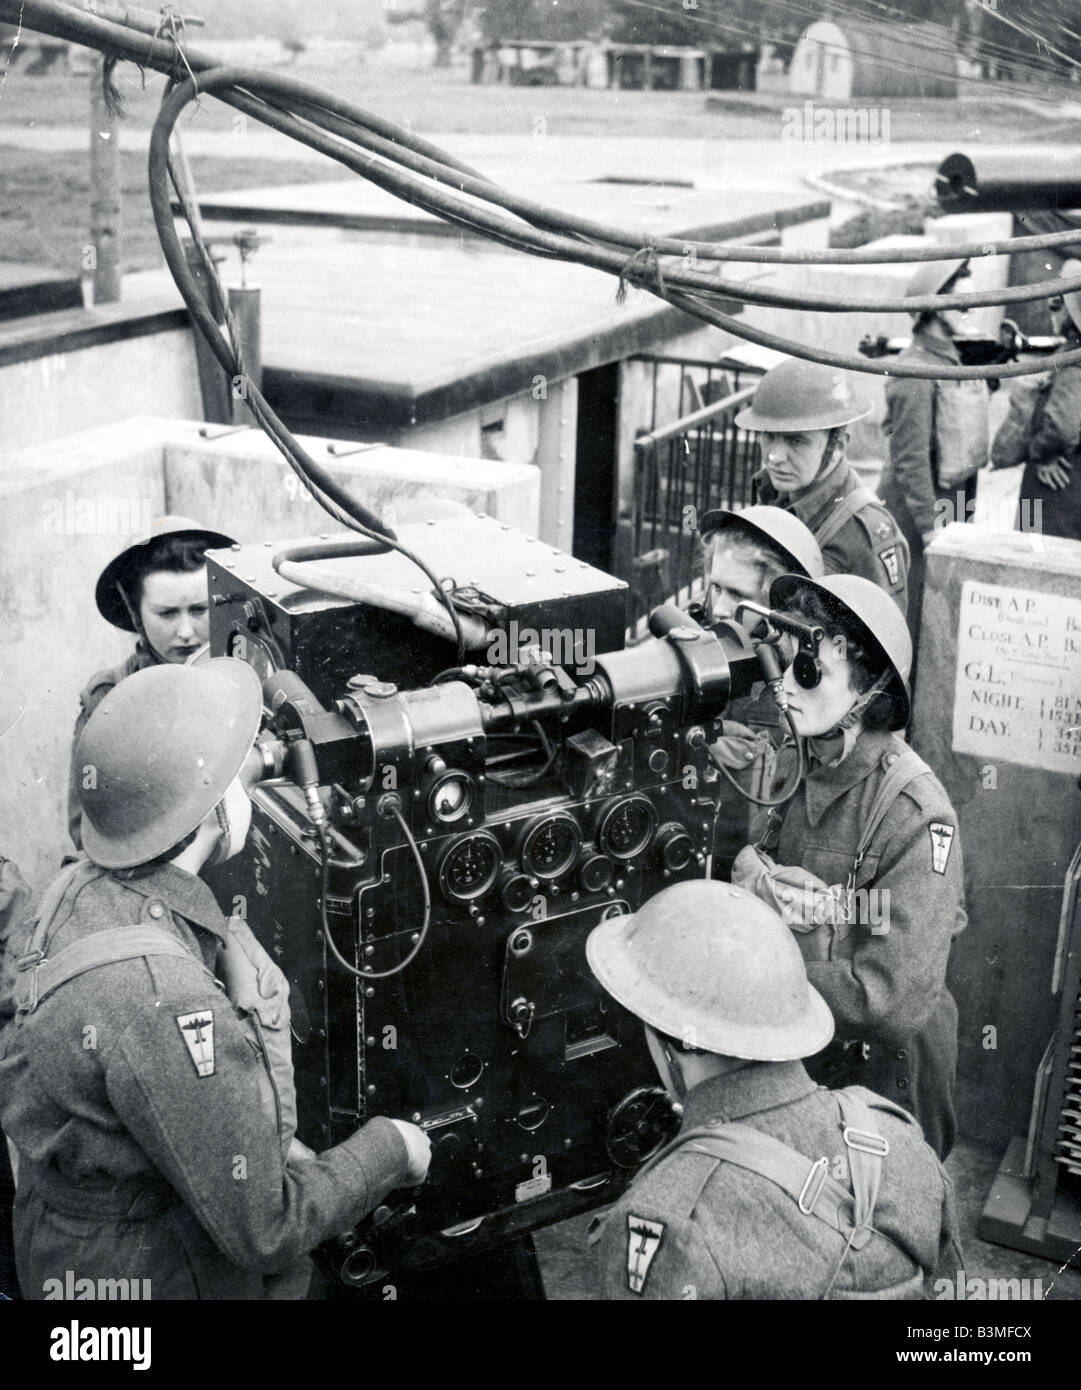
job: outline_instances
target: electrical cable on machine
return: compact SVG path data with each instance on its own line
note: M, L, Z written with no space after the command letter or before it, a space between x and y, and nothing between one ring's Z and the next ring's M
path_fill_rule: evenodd
M329 841L325 825L317 823L316 828L320 843L321 881L319 900L323 936L334 958L342 968L359 979L369 980L386 979L401 973L420 953L428 934L431 918L431 902L426 871L414 838L398 807L391 804L388 808L396 819L413 855L417 867L423 902L422 924L412 949L395 967L380 972L369 968L359 969L349 963L339 949L330 930L326 908L331 860Z

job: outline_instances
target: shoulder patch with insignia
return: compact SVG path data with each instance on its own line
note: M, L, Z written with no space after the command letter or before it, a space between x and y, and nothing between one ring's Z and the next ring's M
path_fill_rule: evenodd
M203 1077L213 1075L215 1070L214 1047L214 1023L212 1010L205 1010L195 1013L175 1016L179 1028L198 1076Z
M875 535L882 539L886 539L890 537L894 534L894 529L888 521L882 520L875 528Z
M932 849L932 867L935 873L945 875L956 827L945 823L932 822L929 827Z
M648 1220L629 1213L627 1218L628 1228L627 1278L630 1291L639 1294L643 1292L652 1262L661 1244L666 1228L664 1223Z
M888 583L892 586L898 585L900 578L900 569L896 546L891 546L879 552L879 557L886 572Z

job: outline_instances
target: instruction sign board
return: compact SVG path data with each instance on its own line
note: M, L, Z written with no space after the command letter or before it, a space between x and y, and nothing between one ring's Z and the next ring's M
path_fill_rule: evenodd
M1081 773L1081 599L970 580L962 583L959 619L952 746L954 751L994 761L1015 763L1061 773Z

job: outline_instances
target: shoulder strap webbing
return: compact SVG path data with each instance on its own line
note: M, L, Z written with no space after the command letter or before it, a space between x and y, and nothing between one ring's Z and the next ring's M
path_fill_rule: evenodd
M107 929L75 942L64 948L55 958L45 959L22 958L17 966L20 972L16 995L20 1012L32 1013L46 997L68 981L91 970L107 965L146 955L164 955L196 959L183 945L160 928L149 926L133 926Z
M829 1174L829 1160L824 1156L813 1160L788 1145L752 1127L737 1123L698 1127L678 1135L645 1166L639 1176L650 1170L684 1145L760 1175L786 1191L805 1215L814 1215L847 1239L852 1248L861 1249L873 1233L871 1224L881 1173L881 1159L890 1152L887 1141L877 1132L871 1108L851 1091L834 1092L841 1109L844 1143L849 1151L850 1192Z
M879 503L879 499L865 486L861 484L854 488L841 502L828 517L822 527L815 531L815 539L822 550L857 513L870 503Z
M855 870L857 870L883 819L898 796L912 781L930 770L927 765L908 745L904 745L893 763L889 765L881 782L863 827L856 851Z
M63 868L42 896L25 950L16 963L16 976L13 993L18 1020L34 1011L42 999L72 978L91 969L148 954L194 957L181 943L160 928L144 924L108 929L73 943L51 960L45 956L47 935L62 899L72 885L99 869L89 859L80 858Z

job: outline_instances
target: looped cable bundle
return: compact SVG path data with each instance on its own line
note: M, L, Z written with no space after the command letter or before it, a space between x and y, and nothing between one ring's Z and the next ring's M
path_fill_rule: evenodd
M932 379L1001 379L1045 371L1042 361L974 365L897 361L885 365L863 355L832 352L753 327L723 308L734 303L835 313L936 311L1032 301L1081 290L1081 275L1002 289L884 299L843 298L809 291L799 293L723 276L727 264L802 265L874 265L950 260L1081 245L1081 228L997 241L914 248L805 249L644 237L548 207L503 188L428 141L347 100L280 72L225 66L185 45L185 21L170 8L152 23L100 0L98 9L116 13L119 23L54 0L0 0L0 19L104 52L110 62L128 60L171 78L150 140L149 195L167 263L197 326L230 378L244 381L248 407L312 495L342 524L401 551L393 532L358 502L302 448L247 376L233 326L226 311L227 342L190 269L176 233L169 191L170 179L212 284L221 292L217 274L198 231L198 214L170 169L169 138L185 106L210 93L242 113L335 160L382 189L458 227L534 256L579 264L613 275L620 303L629 283L741 339L793 356L865 374ZM438 579L422 561L410 554L446 605L457 635L459 664L465 651L461 622ZM1081 348L1057 354L1056 368L1081 362Z

